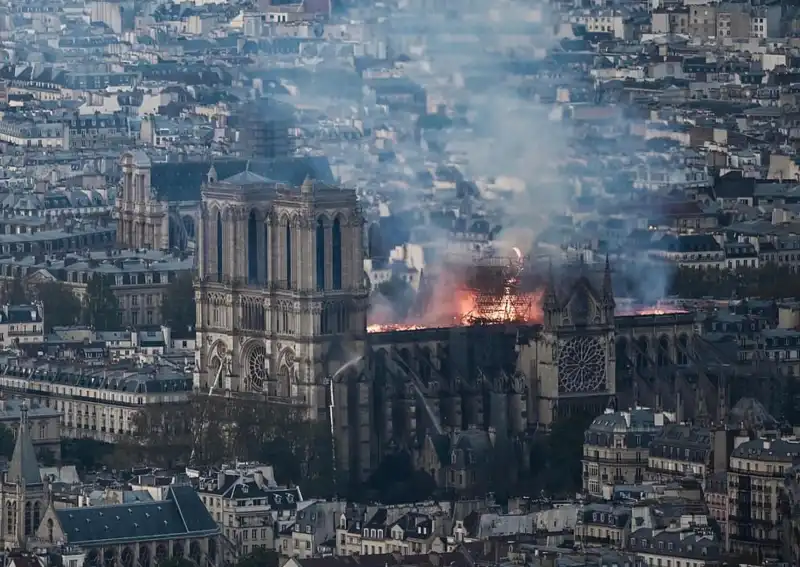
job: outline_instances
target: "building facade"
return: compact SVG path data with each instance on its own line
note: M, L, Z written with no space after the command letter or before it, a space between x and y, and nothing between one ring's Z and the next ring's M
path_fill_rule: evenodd
M585 433L583 452L583 487L590 495L599 496L603 494L603 487L624 484L630 485L643 483L647 471L649 447L665 425L675 420L675 415L644 408L638 408L633 410L616 412L610 410L595 419Z
M200 280L196 288L199 387L251 393L304 407L307 416L315 420L328 414L326 378L337 372L348 360L346 352L362 352L366 337L367 291L363 270L362 217L355 192L315 183L308 177L300 188L277 184L249 171L219 181L212 167L203 195L199 238L201 251L198 262Z
M156 199L151 190L151 160L142 150L123 153L121 165L122 169L122 186L117 202L117 244L123 247L130 248L167 249L169 245L168 241L169 221L167 211L167 204Z
M783 532L785 523L788 518L784 518L783 492L786 477L791 471L794 463L800 456L800 441L794 438L741 440L731 454L728 475L728 497L729 503L726 534L728 551L747 554L761 558L778 558L784 549Z
M0 544L5 549L15 548L26 549L30 540L35 537L35 533L49 505L49 496L47 488L42 480L34 446L31 440L30 431L32 425L28 418L28 405L24 402L20 408L20 416L13 455L4 479L0 487Z
M90 369L49 362L11 359L0 362L0 386L2 390L30 398L35 406L50 409L59 413L61 435L70 438L89 438L106 442L116 442L135 432L135 416L149 404L181 404L187 402L192 390L192 379L171 370L145 368L132 371L130 367Z
M156 567L168 559L187 560L200 567L215 567L222 564L218 527L204 507L196 491L190 486L169 486L165 499L160 500L75 508L48 508L35 535L35 542L41 547L70 546L82 548L86 553L84 565L95 567L114 565L137 565L143 567Z

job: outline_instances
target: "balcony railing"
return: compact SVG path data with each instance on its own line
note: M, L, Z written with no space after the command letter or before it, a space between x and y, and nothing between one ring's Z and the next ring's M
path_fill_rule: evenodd
M291 291L303 295L310 295L322 292L363 293L367 293L367 288L362 285L351 287L347 287L339 286L338 289L328 285L323 289L315 288L300 288L296 282L290 282L287 280L266 280L262 278L247 278L233 277L223 274L211 274L204 277L195 279L195 283L200 285L209 284L219 284L229 286L235 289L241 289L257 291Z

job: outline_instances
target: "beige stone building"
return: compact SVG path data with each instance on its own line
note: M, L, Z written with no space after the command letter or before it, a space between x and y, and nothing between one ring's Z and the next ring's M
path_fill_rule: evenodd
M322 553L322 548L335 538L336 530L340 516L344 512L345 502L309 502L307 506L298 507L293 524L282 531L276 539L276 549L280 551L281 555L303 559L318 556Z
M739 439L730 457L728 481L727 549L732 552L746 554L764 559L778 557L783 549L783 530L785 520L782 500L785 479L800 455L800 441L795 438L785 438L771 439L759 438L751 440Z
M282 488L275 485L271 475L270 467L254 467L249 469L226 470L219 472L216 479L201 482L199 493L201 500L221 530L223 549L223 555L228 562L248 554L259 548L271 549L275 547L276 535L275 530L276 526L291 526L294 522L295 514L303 499L300 488Z
M604 486L611 486L621 484L642 484L648 465L649 444L666 424L675 420L674 414L643 408L638 408L633 410L616 412L610 410L595 419L585 433L583 451L583 487L590 495L601 496Z
M167 249L169 224L167 204L157 200L151 190L151 163L149 157L143 151L132 151L124 154L122 158L122 188L117 200L117 213L118 217L117 240L122 247L131 248Z
M49 408L60 415L60 435L70 438L89 438L107 442L115 442L134 431L136 414L150 404L178 404L186 402L192 390L191 378L171 370L123 367L99 369L91 369L34 360L12 359L3 366L0 375L0 387L3 391L29 396L34 406ZM48 424L47 437L53 434Z
M364 519L348 517L345 513L341 514L336 531L336 555L378 555L392 553L403 555L412 555L428 553L432 551L444 552L441 535L436 529L434 518L429 515L415 512L407 512L398 517L395 510L380 508Z
M47 282L62 281L79 299L84 300L89 282L95 275L109 278L111 288L119 302L121 321L124 326L157 325L162 323L161 305L170 282L181 276L193 272L194 258L185 254L170 254L160 251L115 250L111 251L90 251L77 254L71 254L59 259L52 257L27 257L17 262L14 258L0 259L0 271L26 274L25 283L30 286Z
M307 178L300 188L275 183L248 170L220 181L213 168L204 187L199 236L201 254L198 260L200 281L196 289L199 387L253 393L303 407L312 420L327 414L328 406L326 379L338 370L349 358L339 339L346 335L351 353L363 350L366 336L367 290L363 269L362 215L354 191L324 185Z

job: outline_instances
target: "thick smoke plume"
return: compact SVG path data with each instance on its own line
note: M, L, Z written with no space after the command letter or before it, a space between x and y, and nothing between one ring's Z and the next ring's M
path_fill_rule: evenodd
M436 10L431 2L410 0L403 11L388 21L389 45L412 58L405 66L406 74L425 87L430 107L440 102L453 118L454 126L440 134L441 141L468 179L476 183L486 207L501 213L503 233L498 240L508 240L508 249L515 244L527 252L548 216L564 212L572 192L559 173L559 167L569 156L569 135L565 124L554 119L551 106L538 102L539 91L553 91L539 79L536 83L525 78L525 71L542 65L547 51L556 44L544 5L520 0L465 0L451 10Z

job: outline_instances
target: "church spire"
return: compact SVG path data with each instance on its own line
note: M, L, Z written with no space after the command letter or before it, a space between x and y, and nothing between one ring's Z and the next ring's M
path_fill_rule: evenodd
M559 318L557 314L560 308L556 292L555 283L553 275L552 258L550 262L548 280L545 295L543 301L544 322L546 330L552 328L559 324Z
M10 483L14 483L22 486L41 485L42 483L39 466L29 432L28 413L28 400L23 400L20 410L20 421L13 453L9 466L6 479Z
M610 263L608 254L606 254L605 266L602 289L602 300L605 307L613 310L615 307L615 303L612 284Z
M558 308L558 302L555 290L555 283L553 273L552 259L550 259L549 264L548 279L546 293L544 299L543 306L545 310L552 310Z

